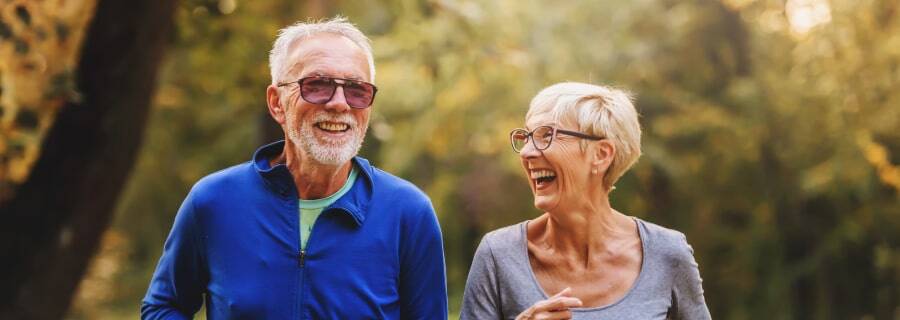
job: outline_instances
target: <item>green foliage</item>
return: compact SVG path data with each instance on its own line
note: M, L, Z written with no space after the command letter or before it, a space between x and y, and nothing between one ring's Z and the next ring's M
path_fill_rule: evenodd
M802 8L787 10L783 1L573 1L569 2L384 0L340 3L329 9L347 15L372 37L376 53L379 93L363 155L382 168L416 183L432 197L444 230L452 311L457 309L474 246L485 232L538 215L515 154L509 149L506 133L522 124L530 98L546 85L568 80L615 85L634 91L642 118L644 158L619 183L611 198L614 208L687 233L701 267L708 302L716 319L897 318L900 282L900 124L900 4L890 1L811 1L809 8L824 4L829 18L810 29L803 29ZM220 1L185 1L179 12L175 50L170 53L143 153L119 210L115 230L127 236L130 250L116 280L107 285L119 296L93 308L135 312L175 212L191 184L208 173L248 159L260 140L260 117L266 117L264 94L268 81L267 52L278 28L306 15L304 9L273 1L241 1L225 15ZM91 313L90 308L76 306L75 316Z

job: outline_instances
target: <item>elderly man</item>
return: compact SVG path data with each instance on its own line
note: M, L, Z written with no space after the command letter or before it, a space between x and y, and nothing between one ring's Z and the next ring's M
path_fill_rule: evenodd
M180 208L141 309L144 319L190 319L205 301L209 319L447 319L446 279L441 234L434 211L427 196L412 184L371 166L365 159L356 156L366 132L376 89L373 84L375 72L369 40L351 24L339 18L319 23L299 23L281 30L270 54L272 83L266 93L269 113L282 126L286 140L260 147L250 161L206 176L195 185Z

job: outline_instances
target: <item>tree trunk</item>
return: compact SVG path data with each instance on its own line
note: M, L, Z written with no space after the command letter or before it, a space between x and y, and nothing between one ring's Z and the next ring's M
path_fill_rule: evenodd
M77 69L76 84L82 98L80 102L69 102L60 111L43 143L40 155L28 179L10 200L0 204L2 260L0 267L0 319L55 319L63 316L102 234L107 228L118 196L135 161L155 86L157 70L172 31L175 0L140 0L126 1L100 0L85 37Z

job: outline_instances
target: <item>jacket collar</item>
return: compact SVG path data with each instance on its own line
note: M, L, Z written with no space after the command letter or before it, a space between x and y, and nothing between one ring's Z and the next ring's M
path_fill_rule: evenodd
M331 211L341 212L349 215L358 226L362 225L366 218L368 206L371 199L375 185L373 180L374 174L374 169L366 159L356 156L351 160L360 173L357 177L356 181L349 191L331 205L323 210L323 213ZM296 186L292 175L285 164L281 164L271 167L268 160L282 154L284 146L284 139L261 147L254 153L252 163L255 170L263 179L266 185L272 192L285 199L298 199Z

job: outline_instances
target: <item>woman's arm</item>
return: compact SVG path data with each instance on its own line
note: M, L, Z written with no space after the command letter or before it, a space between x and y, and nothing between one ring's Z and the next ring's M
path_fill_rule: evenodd
M711 319L709 311L706 305L703 293L702 282L699 271L699 267L694 258L692 247L688 244L684 235L680 233L681 239L676 256L676 271L673 275L673 288L672 293L673 305L669 315L674 319Z
M484 237L476 250L466 283L460 315L460 320L502 319L499 301L499 292L495 261L490 246Z

